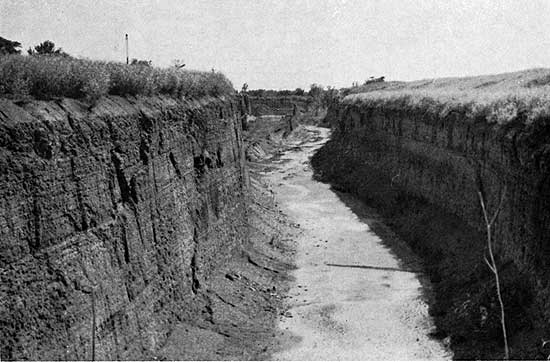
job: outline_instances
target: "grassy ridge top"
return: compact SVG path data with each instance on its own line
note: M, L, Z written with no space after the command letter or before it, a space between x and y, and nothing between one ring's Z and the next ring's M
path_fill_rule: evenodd
M191 71L172 68L159 68L141 65L128 65L121 63L97 61L56 56L32 56L9 55L0 57L0 97L18 98L23 97L33 97L41 99L56 97L83 98L94 100L105 95L142 95L149 96L162 94L178 98L198 98L209 95L214 96L233 94L234 90L232 84L222 73Z
M489 122L495 122L503 124L519 119L524 122L528 123L540 117L550 117L550 69L533 69L525 71L473 77L432 79L409 82L386 82L369 84L349 89L351 94L345 98L345 102L356 103L371 107L382 107L388 109L398 109L407 111L430 113L435 116L444 117L453 112L457 112L469 119L482 119Z

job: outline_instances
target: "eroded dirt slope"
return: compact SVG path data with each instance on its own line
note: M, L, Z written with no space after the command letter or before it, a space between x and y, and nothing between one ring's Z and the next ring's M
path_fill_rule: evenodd
M294 246L290 236L294 229L283 214L275 207L272 195L265 183L252 170L250 192L247 200L249 217L249 239L230 261L220 268L202 289L206 300L205 312L194 321L182 321L177 326L157 357L164 360L260 360L268 358L276 342L276 324L278 317L286 308L283 302L288 289L288 271L293 269Z

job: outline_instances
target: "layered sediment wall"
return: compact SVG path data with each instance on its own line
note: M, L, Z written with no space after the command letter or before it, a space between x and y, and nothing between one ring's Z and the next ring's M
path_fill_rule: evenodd
M491 215L503 198L503 204L493 231L499 262L505 276L504 288L515 289L506 291L512 335L522 328L531 328L535 324L545 329L550 318L550 140L550 117L543 115L528 119L520 112L507 123L491 122L483 117L472 118L465 112L456 111L434 114L420 107L415 111L403 108L396 102L362 102L351 95L329 109L334 129L333 139L312 159L319 178L332 182L337 187L354 193L378 207L387 215L401 217L401 225L395 226L405 238L411 239L417 251L424 254L429 262L445 264L432 274L432 280L437 283L448 273L464 274L452 287L461 292L485 278L487 291L469 289L469 295L458 296L442 289L440 295L449 299L443 309L434 313L465 313L472 320L457 322L471 332L447 329L444 333L469 339L487 326L487 308L491 319L492 308L495 314L493 330L498 335L498 319L491 278L483 261L486 243L485 228L478 192L482 192ZM531 292L534 298L522 297L517 285L505 283L515 274L527 275L529 281L520 285ZM515 324L516 317L534 321L528 326ZM418 217L423 208L432 210L429 217ZM526 342L525 348L537 349L536 342ZM491 296L476 299L483 291ZM479 310L464 311L474 305ZM465 354L459 356L472 358L476 356ZM525 356L541 356L528 352Z
M0 349L3 359L150 359L166 339L175 323L211 314L202 289L216 266L223 263L246 238L245 173L241 127L237 103L229 98L205 98L191 102L161 97L138 98L104 97L93 106L71 99L19 102L0 98L0 321Z

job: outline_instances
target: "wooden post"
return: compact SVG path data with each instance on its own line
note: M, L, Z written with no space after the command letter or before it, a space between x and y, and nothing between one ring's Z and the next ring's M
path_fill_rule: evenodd
M128 38L128 34L125 34L125 41L126 57L126 63L128 66L129 62L129 55Z

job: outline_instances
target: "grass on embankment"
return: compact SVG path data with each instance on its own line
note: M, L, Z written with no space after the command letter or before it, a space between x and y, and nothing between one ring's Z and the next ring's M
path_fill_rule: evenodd
M34 56L8 55L0 57L0 97L19 98L32 97L40 99L46 99L54 97L84 98L90 100L94 100L106 95L134 96L139 95L149 96L158 95L166 95L178 98L199 98L205 96L216 96L233 94L234 90L230 81L222 73L193 71L171 68L161 68L139 65L127 65L122 63L97 61L56 56Z
M550 116L550 69L544 69L540 68L517 72L473 77L432 79L407 82L390 82L374 83L349 89L350 94L344 102L359 103L370 108L396 109L413 113L420 112L442 118L452 112L459 112L464 120L478 120L483 119L490 123L506 124L511 121L519 119L528 123L538 118Z

